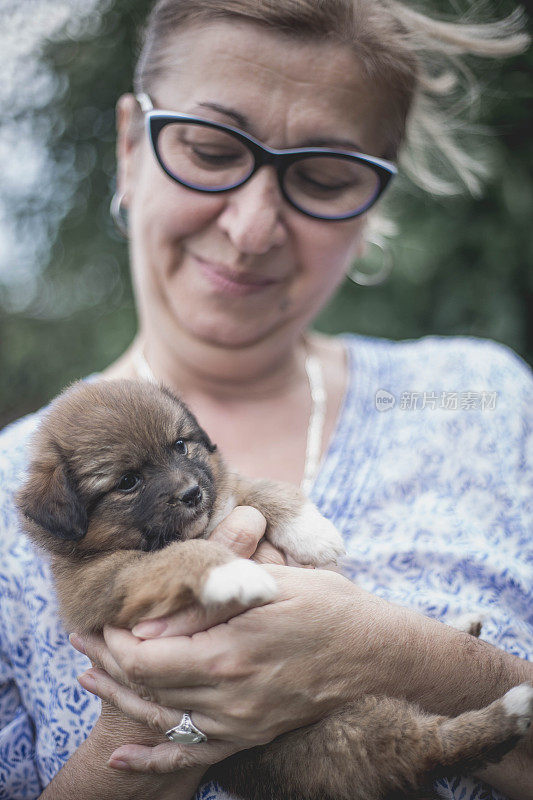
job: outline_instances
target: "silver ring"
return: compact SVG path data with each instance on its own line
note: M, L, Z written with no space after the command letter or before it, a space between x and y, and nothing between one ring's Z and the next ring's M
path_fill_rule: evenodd
M179 724L165 732L165 736L171 741L182 744L193 744L207 741L207 736L193 724L189 713L185 712Z

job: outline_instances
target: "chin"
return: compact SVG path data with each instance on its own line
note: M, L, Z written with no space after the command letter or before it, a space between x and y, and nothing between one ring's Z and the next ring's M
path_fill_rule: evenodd
M240 348L249 347L259 342L286 323L287 319L274 319L269 315L262 319L256 314L247 314L246 319L238 320L233 315L228 319L228 314L219 314L206 312L201 316L197 316L193 319L179 319L178 324L191 337L202 342L221 347L232 348Z
M256 326L251 332L241 331L232 331L228 330L223 332L219 331L199 331L194 333L195 338L207 344L230 349L237 349L251 347L264 339L272 330L259 331Z

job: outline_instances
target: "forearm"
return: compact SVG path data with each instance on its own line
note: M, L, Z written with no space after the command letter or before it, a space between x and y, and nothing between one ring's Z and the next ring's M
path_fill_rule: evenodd
M419 703L428 710L451 714L458 714L468 709L485 705L504 694L510 688L524 682L533 683L533 665L505 652L483 641L430 620L431 626L426 635L428 664L425 669L423 663L418 671L412 664L421 691ZM522 741L499 763L479 771L476 775L514 800L533 800L533 737L530 730Z
M376 620L383 620L383 629L378 623L373 635L377 652L381 649L383 660L383 670L373 670L371 692L403 696L430 712L454 716L474 708L481 708L502 695L510 688L524 682L533 683L533 665L460 631L406 609L387 604L377 598L372 598L376 608ZM523 741L498 764L479 772L479 776L510 797L519 800L533 800L533 737L530 731ZM391 630L395 631L393 644L381 647L379 640L382 635L390 640ZM395 619L395 624L391 627L391 614Z
M110 755L122 742L105 730L97 723L91 735L80 746L40 796L40 800L70 800L74 797L78 800L101 800L106 797L115 800L173 800L189 800L193 797L205 771L205 767L186 768L169 774L135 773L115 769L107 765Z
M529 740L527 745L520 745L499 763L478 771L475 775L513 800L533 800L533 760L531 754L531 734L529 734Z

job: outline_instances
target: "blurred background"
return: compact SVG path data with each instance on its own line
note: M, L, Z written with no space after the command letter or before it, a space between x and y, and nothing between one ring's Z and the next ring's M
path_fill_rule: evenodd
M127 267L127 247L115 232L107 211L114 187L114 106L120 93L131 90L132 64L138 41L137 32L151 4L149 0L0 0L0 49L3 67L0 91L0 427L19 416L40 407L70 381L105 367L125 349L135 334L136 322ZM379 287L359 287L347 281L315 327L328 332L350 331L396 339L432 334L485 336L507 344L531 364L533 360L533 205L531 116L533 51L526 54L497 64L476 59L471 65L479 78L482 93L476 112L481 124L471 146L485 150L492 170L481 198L460 196L443 200L428 197L404 180L388 195L387 207L400 232L391 242L395 265L390 279ZM457 8L472 9L472 3L427 0L422 6L437 13L454 14ZM515 4L503 1L483 7L483 19L492 11L503 17Z

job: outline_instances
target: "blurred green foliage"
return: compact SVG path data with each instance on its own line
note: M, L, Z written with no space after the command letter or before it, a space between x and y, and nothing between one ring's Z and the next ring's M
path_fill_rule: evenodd
M69 381L105 367L124 350L134 336L136 323L128 272L126 247L114 231L107 212L114 184L114 104L121 93L130 89L137 30L150 4L147 0L118 0L104 4L100 23L88 30L81 25L53 39L43 51L43 62L57 79L58 91L45 106L32 111L30 123L47 131L49 152L59 175L68 175L71 194L60 222L53 231L49 257L27 288L4 292L0 307L0 425L43 404ZM488 337L508 344L527 360L533 360L533 320L530 312L533 295L533 187L528 171L533 161L530 112L533 53L491 65L475 64L483 86L480 116L488 130L477 136L492 158L492 175L481 200L464 196L438 201L417 191L391 193L388 206L401 231L393 243L395 267L388 282L378 287L358 287L348 282L316 322L319 329L330 332L349 331L392 338L413 338L428 334L452 334ZM27 202L15 210L20 223L33 211ZM498 14L512 9L511 4L499 4ZM433 0L433 7L442 10L447 4ZM62 193L61 176L54 191Z

